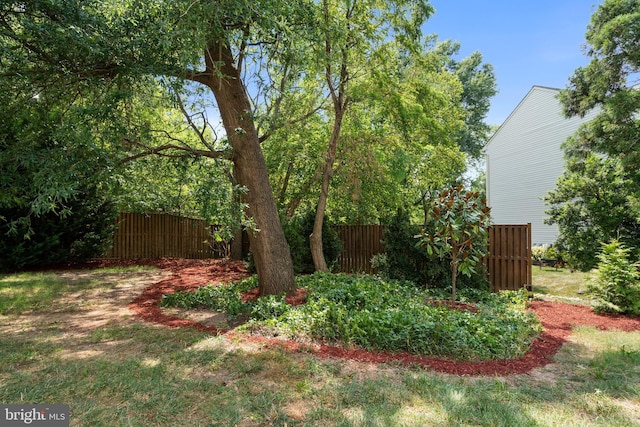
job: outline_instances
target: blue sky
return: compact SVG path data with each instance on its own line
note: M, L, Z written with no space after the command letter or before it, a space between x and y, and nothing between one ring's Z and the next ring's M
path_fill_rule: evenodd
M499 92L492 100L487 120L489 124L501 125L522 99L534 85L563 88L576 68L587 64L589 60L584 54L585 32L591 16L602 0L547 0L529 1L507 0L430 0L436 11L423 28L424 33L437 34L440 40L455 40L461 43L461 57L467 56L475 50L482 52L484 61L493 65Z

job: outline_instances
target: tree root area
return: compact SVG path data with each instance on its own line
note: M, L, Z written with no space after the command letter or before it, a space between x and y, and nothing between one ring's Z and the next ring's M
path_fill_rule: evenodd
M187 319L165 315L158 304L163 295L179 291L193 290L201 286L239 280L249 275L240 261L222 260L150 259L146 260L109 260L95 261L90 267L121 265L152 265L171 272L172 276L150 286L129 304L129 308L138 316L147 321L173 327L189 327L219 335L224 334L260 343L266 346L279 346L291 351L303 352L321 357L343 358L368 363L387 363L391 362L418 365L437 371L457 375L495 375L502 376L525 373L553 362L552 357L566 341L575 326L593 326L603 330L615 329L625 331L640 331L640 318L630 318L622 316L607 316L595 314L590 307L549 301L531 301L529 308L541 321L543 332L531 345L529 352L517 359L471 362L459 361L401 353L378 352L324 345L312 345L291 341L254 335L241 335L229 330L218 328ZM304 299L305 290L299 290L299 295L291 301L298 303ZM247 298L256 297L250 294Z

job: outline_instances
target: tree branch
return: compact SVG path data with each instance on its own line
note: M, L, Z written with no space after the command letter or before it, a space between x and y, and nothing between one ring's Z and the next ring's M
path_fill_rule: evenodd
M189 69L186 69L181 72L176 72L173 77L184 78L187 80L203 84L208 87L211 80L211 72L201 72Z
M135 146L142 147L146 150L141 152L124 158L120 160L120 163L125 163L144 157L152 155L175 158L183 157L187 155L191 155L216 159L223 158L227 153L224 151L199 150L189 146L172 144L166 144L155 147L150 147L140 142L125 138L123 141ZM167 154L166 151L178 151L183 153L181 154Z
M243 28L243 38L239 50L237 62L237 66L238 74L241 75L244 66L245 54L247 46L247 40L249 36L249 25L245 25Z
M203 127L202 131L200 131L188 113L177 90L172 85L172 89L176 98L179 108L183 114L189 125L195 132L202 143L206 147L213 152L217 151L214 148L206 139L204 132L206 129L206 121Z
M292 125L306 120L312 116L317 112L324 107L324 102L315 108L302 116L294 120L287 122L288 125ZM274 130L276 130L284 126L274 126L259 137L260 144L270 137Z

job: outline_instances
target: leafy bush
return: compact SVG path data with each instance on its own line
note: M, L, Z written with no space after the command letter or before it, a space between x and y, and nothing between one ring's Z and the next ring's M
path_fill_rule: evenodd
M617 240L613 240L609 244L602 244L602 251L598 256L599 261L593 277L587 287L587 293L595 299L594 309L597 312L616 313L635 315L640 314L640 279L639 264L629 261L630 250Z
M221 311L225 312L230 316L236 316L251 311L251 306L243 302L241 298L241 294L257 287L257 276L253 276L252 278L226 285L210 285L198 288L196 292L178 292L171 294L164 295L160 303L162 307L196 308L196 307L207 308L216 311Z
M421 355L444 356L467 360L480 360L518 357L524 353L539 331L539 324L534 316L524 311L526 296L523 292L496 294L470 289L461 290L459 299L474 303L478 312L458 311L442 306L433 306L427 302L442 291L417 288L413 283L383 280L370 276L351 276L343 274L316 273L312 275L298 277L297 285L310 291L306 304L293 307L285 302L284 295L261 298L254 302L245 304L241 312L250 313L251 321L244 326L245 330L298 339L311 339L374 350L403 351ZM162 305L198 305L210 300L212 309L224 310L225 299L235 308L241 290L255 286L255 280L229 284L228 290L206 287L196 292L168 295L163 298ZM214 291L226 296L212 298Z
M298 274L302 274L313 273L315 270L309 244L309 237L313 230L313 226L315 217L315 211L308 211L304 214L290 219L283 223L283 228L290 250L294 266L294 271ZM342 243L337 232L325 221L322 229L323 251L327 265L331 269L335 268L336 262L342 251Z
M250 312L251 314L251 319L262 321L267 321L270 319L276 319L283 315L289 311L289 306L285 299L285 294L277 295L262 296L259 300L252 304Z
M117 213L116 207L99 193L95 187L85 189L74 197L70 197L67 201L58 203L55 209L39 215L30 214L29 209L18 206L0 208L0 270L16 270L24 268L46 266L84 260L102 255L112 241Z
M379 275L388 279L407 280L428 288L450 288L452 283L451 278L451 267L450 257L445 256L441 258L434 254L430 255L423 249L416 246L415 236L420 233L421 227L410 223L409 217L406 211L400 209L390 221L384 235L384 245L386 253L384 257L377 257L376 261ZM463 288L489 289L489 282L484 266L480 265L475 273L468 276L459 277L458 287ZM427 224L424 229L429 233L431 224Z
M559 235L555 245L564 258L573 268L586 272L596 267L601 249L600 242L606 242L617 238L630 248L640 248L640 222L631 202L638 187L621 168L618 156L605 156L585 148L583 138L587 133L579 132L564 143L566 156L565 171L556 184L556 188L544 197L550 208L546 213L545 223L558 225Z
M469 360L516 357L524 353L538 330L537 322L533 316L524 312L521 306L516 307L508 297L496 298L485 292L476 291L477 295L482 294L484 301L478 303L478 312L458 311L439 306L435 307L424 303L433 296L428 290L419 290L410 282L384 281L368 276L353 277L344 275L317 274L300 278L298 286L311 290L307 303L298 309L303 315L295 314L294 319L308 319L308 324L297 324L297 334L303 329L309 336L319 339L330 339L372 350L405 351L416 354L445 356ZM290 323L287 315L279 317L286 326ZM291 327L285 327L280 331L284 333Z
M541 245L534 245L531 250L532 258L535 264L539 264L543 259L560 260L560 261L564 260L564 255L560 251L558 247L554 245L545 244Z
M548 250L550 247L550 245L546 244L542 245L534 245L531 249L531 254L534 261L539 262L543 259L548 258L547 254Z

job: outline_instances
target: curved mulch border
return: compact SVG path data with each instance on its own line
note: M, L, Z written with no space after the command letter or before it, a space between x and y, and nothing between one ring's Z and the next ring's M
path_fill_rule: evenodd
M322 357L335 357L365 362L383 363L394 361L424 366L440 372L458 375L504 375L524 373L552 362L552 357L566 341L574 326L583 325L594 326L603 330L616 329L627 331L640 330L640 318L629 318L621 316L607 316L597 315L588 307L555 302L535 301L530 303L530 308L539 318L543 327L543 332L532 344L529 351L521 358L510 360L496 360L477 362L463 362L401 353L373 352L364 350L348 349L325 345L311 345L271 338L255 336L244 336L245 339L271 346L280 346L293 351L309 352ZM205 325L194 321L164 314L158 304L163 295L180 290L190 290L207 284L238 280L248 275L241 262L224 260L181 260L163 259L130 261L130 265L153 265L172 272L171 276L149 287L129 304L129 308L138 316L147 321L173 327L189 327L215 334L234 334L227 330ZM114 265L113 261L98 265Z

